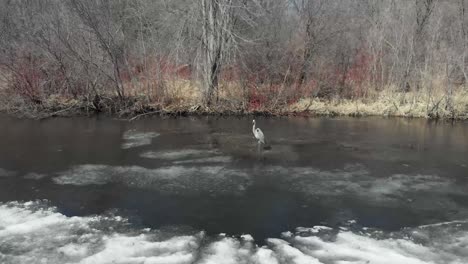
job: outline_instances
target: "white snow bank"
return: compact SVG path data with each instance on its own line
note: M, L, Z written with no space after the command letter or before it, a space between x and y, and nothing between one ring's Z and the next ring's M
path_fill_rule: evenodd
M378 238L371 234L334 230L321 226L309 228L298 228L295 235L291 233L283 239L273 238L267 239L267 246L259 247L253 243L253 237L247 234L240 238L218 236L211 238L205 236L203 232L196 234L168 234L161 231L152 231L148 229L137 230L128 225L124 218L99 216L89 217L67 217L40 203L34 202L22 203L13 202L0 205L0 263L120 263L154 263L177 264L193 263L208 264L235 264L239 263L266 264L290 263L295 264L362 264L366 263L379 264L457 264L468 263L468 224L460 221L421 227L405 233L388 234L384 237ZM419 233L418 237L431 238L423 243L418 243L416 238L407 237L408 233ZM303 230L313 233L306 236L298 235ZM325 236L320 236L321 231L326 231Z
M193 262L203 233L187 236L177 236L167 239L160 239L156 233L150 233L143 230L139 231L140 234L134 234L138 230L122 231L107 231L109 226L125 226L126 220L120 217L67 217L57 212L52 208L41 209L38 203L9 203L0 205L0 263L149 263L182 264Z

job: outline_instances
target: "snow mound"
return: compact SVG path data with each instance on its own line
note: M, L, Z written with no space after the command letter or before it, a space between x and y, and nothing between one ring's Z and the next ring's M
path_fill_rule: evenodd
M322 231L330 231L329 227L319 226L308 228L297 228L298 232L305 231L314 233L302 236L289 233L284 239L270 238L265 246L260 247L255 244L252 236L244 235L240 238L221 236L207 237L204 232L189 234L170 234L156 230L132 228L125 219L117 216L68 217L41 202L11 203L0 204L0 263L121 263L153 263L176 264L194 263L201 264L268 264L290 263L295 264L356 264L361 263L384 264L457 264L468 263L468 225L466 221L449 222L419 227L398 236L394 234L379 238L369 233L334 230L334 236L329 233L323 236L318 235ZM413 238L407 234L417 234Z

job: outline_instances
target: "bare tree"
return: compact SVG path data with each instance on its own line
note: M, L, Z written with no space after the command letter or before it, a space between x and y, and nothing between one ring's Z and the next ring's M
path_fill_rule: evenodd
M230 104L248 108L260 104L273 108L280 104L286 104L304 96L363 97L387 89L397 92L414 90L427 91L428 105L433 103L433 91L442 78L447 82L438 91L454 90L468 82L468 0L267 0L202 0L198 1L186 0L77 0L11 1L0 1L0 74L7 80L3 86L29 101L33 97L40 105L49 95L68 97L96 106L94 98L119 98L118 102L126 104L137 96L153 103L169 103L174 90L188 82L196 94L199 87L205 104L213 105L221 94ZM227 90L241 89L242 99L228 97ZM31 91L24 94L21 89Z
M205 104L209 105L212 103L214 91L218 89L219 76L223 62L224 53L226 52L226 44L230 35L232 24L232 0L200 0L201 10L202 27L201 56L201 68L204 90L204 98Z
M464 78L464 82L465 88L467 87L468 77L468 15L467 11L468 5L467 0L459 0L458 3L459 14L460 32L460 37L462 44L462 55L460 59L461 68L463 73Z
M89 1L70 0L73 10L80 18L83 24L89 27L89 28L96 38L103 50L109 58L113 66L113 76L112 80L115 84L115 90L119 98L122 100L125 94L124 84L122 78L124 70L128 72L128 67L126 59L124 38L125 40L124 29L124 25L122 22L125 18L126 1L111 1L107 0Z

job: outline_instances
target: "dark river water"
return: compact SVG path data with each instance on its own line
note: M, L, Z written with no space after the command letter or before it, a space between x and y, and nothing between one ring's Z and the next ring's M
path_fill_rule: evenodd
M257 118L257 126L261 128L271 149L259 149L252 133L252 118L149 118L132 122L102 118L49 119L44 121L20 120L3 116L0 120L0 263L322 263L326 264L359 263L468 263L468 123L433 122L419 119L347 118Z

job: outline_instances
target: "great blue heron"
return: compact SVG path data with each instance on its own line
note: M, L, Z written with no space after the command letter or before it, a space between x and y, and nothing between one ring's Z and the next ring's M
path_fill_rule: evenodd
M256 122L257 121L253 120L253 124L252 131L255 137L258 141L259 144L265 144L265 140L264 135L260 128L256 128Z

